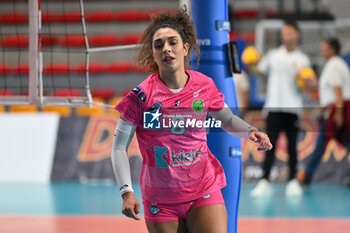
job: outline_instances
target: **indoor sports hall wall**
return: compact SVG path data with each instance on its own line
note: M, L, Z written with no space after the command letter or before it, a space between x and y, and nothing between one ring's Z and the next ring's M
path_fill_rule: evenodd
M34 114L26 115L0 114L0 182L33 182L48 183L52 179L50 179L57 140L58 127L59 123L59 116L56 114Z
M0 157L0 182L34 182L65 181L77 180L83 182L95 180L114 182L114 176L110 160L111 149L114 131L118 119L118 115L109 111L84 117L76 115L73 108L72 115L64 117L48 113L26 114L0 114L0 142L1 146ZM350 152L335 141L330 141L323 157L323 161L315 176L316 181L336 183L341 183L350 177ZM305 115L301 122L302 131L299 135L298 154L301 167L308 160L311 153L314 149L318 128L317 123L312 120L310 116ZM264 153L256 151L254 145L250 141L242 140L243 180L248 181L256 180L261 174L260 165L263 159ZM286 162L288 158L285 137L281 137L276 146L276 162L271 175L273 180L281 181L287 179L288 169ZM128 151L132 175L132 180L138 182L142 161L138 147L137 141L134 137ZM264 118L259 111L248 111L245 116L245 120L264 130Z

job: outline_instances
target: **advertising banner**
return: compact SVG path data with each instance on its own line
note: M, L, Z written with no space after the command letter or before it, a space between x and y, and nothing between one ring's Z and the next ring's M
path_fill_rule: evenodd
M83 182L91 179L116 181L115 180L110 158L113 138L118 118L113 115L106 114L88 117L78 117L74 116L60 119L57 134L57 138L54 161L51 178L54 181L82 180ZM321 163L314 176L314 180L324 182L341 183L348 177L350 177L350 154L348 150L334 140L331 140L328 144ZM315 143L318 133L318 124L312 120L311 116L305 115L300 122L301 130L298 137L298 149L299 169L304 169L315 147ZM242 160L243 164L242 177L244 181L255 181L262 175L261 164L264 158L265 152L257 151L254 143L246 139L242 139ZM287 140L285 134L282 132L276 145L276 151L274 165L271 174L271 180L276 181L285 181L288 177L288 165ZM135 136L129 147L128 153L129 157L133 181L138 183L142 161ZM260 111L248 111L245 116L245 120L251 124L263 130L265 126L265 120Z

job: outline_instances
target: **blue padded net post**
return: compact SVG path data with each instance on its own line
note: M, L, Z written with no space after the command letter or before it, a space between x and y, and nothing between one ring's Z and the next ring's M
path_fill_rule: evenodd
M237 104L235 89L231 73L228 68L228 61L226 53L226 46L229 42L229 32L230 28L228 20L228 4L227 0L192 0L192 16L196 26L198 35L198 40L201 50L200 64L197 68L196 62L192 61L192 68L201 72L212 78L215 82L218 88L225 96L225 101L236 114ZM241 160L241 144L240 139L220 130L219 132L209 132L208 139L209 148L222 164L227 178L227 186L222 190L228 213L228 233L237 233L237 219L240 193L242 165Z

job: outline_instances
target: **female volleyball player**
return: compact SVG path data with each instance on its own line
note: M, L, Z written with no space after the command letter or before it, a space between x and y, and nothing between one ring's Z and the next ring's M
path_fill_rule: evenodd
M206 122L212 127L220 126L226 131L239 136L248 138L257 143L258 150L270 150L272 146L267 135L257 130L239 118L233 115L229 108L225 106L223 94L219 91L212 80L199 72L188 70L189 58L192 48L196 46L196 52L200 53L196 40L194 25L185 8L180 10L173 16L163 14L155 17L144 33L140 41L141 46L138 58L139 63L153 74L130 92L115 108L120 112L121 117L116 128L112 156L112 161L117 181L123 200L122 212L126 216L137 220L140 209L140 204L133 194L127 151L128 146L136 130L139 145L143 159L140 181L146 224L149 232L154 233L198 232L203 233L227 233L227 215L221 190L226 184L224 172L220 164L207 147L206 130L201 130ZM213 117L210 123L206 117L208 113Z

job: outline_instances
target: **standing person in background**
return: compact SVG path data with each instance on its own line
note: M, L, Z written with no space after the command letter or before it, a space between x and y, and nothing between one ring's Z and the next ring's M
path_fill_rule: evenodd
M339 55L341 47L339 40L336 38L331 38L321 42L321 55L326 59L326 63L322 71L319 82L319 92L320 104L323 114L317 139L315 149L311 155L305 171L301 171L298 176L299 180L302 184L309 185L325 151L327 144L330 139L335 137L346 146L350 149L350 73L348 65L345 62Z
M122 211L128 218L139 219L140 204L134 195L131 182L130 168L126 151L135 131L143 159L141 172L140 183L147 229L151 233L227 233L227 214L221 190L226 184L225 175L222 166L210 151L207 145L206 128L192 128L187 126L179 127L188 121L203 123L206 119L208 113L219 122L224 130L238 136L248 138L257 143L258 150L269 150L272 146L267 135L258 130L232 114L231 110L225 105L223 94L219 91L212 79L196 71L188 70L191 49L195 47L199 55L194 24L185 9L179 9L175 15L162 14L154 18L140 39L140 49L138 57L139 64L152 74L134 89L116 106L116 110L120 112L121 117L116 128L112 152L112 162L123 203ZM172 127L165 127L164 122L168 125L173 123Z
M286 196L302 196L302 189L296 177L297 171L297 136L299 128L299 119L303 113L302 108L302 104L303 100L302 95L296 84L296 78L300 70L305 67L310 67L310 63L309 59L298 47L300 32L298 27L295 22L285 22L281 32L282 46L269 52L258 64L256 72L261 75L268 75L266 99L263 112L267 114L266 123L266 130L273 145L275 145L281 131L285 131L288 141L289 167L289 174L288 181L285 192ZM250 193L252 197L256 197L271 196L273 191L269 179L271 169L274 161L275 147L266 153L265 159L262 165L263 175L255 188Z

